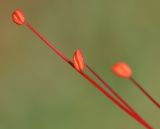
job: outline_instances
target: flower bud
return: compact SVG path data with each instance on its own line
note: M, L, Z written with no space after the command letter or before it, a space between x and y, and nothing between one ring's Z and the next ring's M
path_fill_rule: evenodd
M24 14L20 11L22 10L16 9L12 14L12 18L13 22L19 25L20 25L24 24L25 20Z
M114 73L118 76L124 78L130 78L132 75L132 70L129 66L129 65L123 62L119 62L115 64L112 68L113 73Z
M74 55L73 58L73 64L75 68L79 71L83 71L83 70L85 66L84 60L82 54L80 50L77 50Z

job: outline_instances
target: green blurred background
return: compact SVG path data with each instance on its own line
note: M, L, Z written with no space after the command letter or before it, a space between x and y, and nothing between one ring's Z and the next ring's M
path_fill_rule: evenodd
M19 0L1 0L0 3L0 77L0 129L141 129L145 128L138 123L107 99L90 84L49 49L29 30L24 26L18 26L11 22L11 14L14 9L21 8L25 14L28 21L50 41L67 56L72 59L74 51L79 47L82 51L86 62L92 66L101 76L107 80L110 85L124 97L126 101L130 103L148 122L156 128L160 128L160 111L155 107L128 80L121 79L114 76L110 69L113 64L118 61L124 61L129 63L132 67L134 71L134 76L153 96L156 100L160 102L160 82L159 78L160 72L160 63L159 59L160 51L160 0L66 0L47 0L43 1Z

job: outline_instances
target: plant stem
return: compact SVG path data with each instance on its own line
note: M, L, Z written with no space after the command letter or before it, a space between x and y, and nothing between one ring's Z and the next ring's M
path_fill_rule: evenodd
M98 84L86 74L83 72L79 72L83 77L84 75L85 80L86 79L96 87L94 88L96 88L107 97L120 108L132 117L138 122L139 122L143 125L148 129L155 129L153 127L148 124L148 123L144 121L140 118L136 118L138 117L134 115L136 114L132 114L134 113L132 112L131 111L127 109L113 97L102 87Z
M140 89L141 92L142 90L142 94L143 92L145 96L156 106L160 109L160 104L147 92L136 80L132 77L128 79L136 86L136 87Z
M65 62L70 63L70 60L60 51L55 47L46 39L38 32L36 31L30 23L26 22L26 24L25 25L34 33L43 41L44 41L44 43L58 55L62 58Z
M136 117L142 121L146 123L148 122L145 122L145 120L131 107L118 93L105 81L103 81L105 80L101 78L89 65L86 65L87 69L101 82L103 83L103 84L114 96L128 108L135 116Z
M103 88L91 78L86 74L83 72L77 71L74 67L72 61L71 61L64 55L63 54L63 53L56 48L46 39L37 31L35 30L29 22L26 22L25 25L35 34L50 48L58 55L67 63L71 66L78 72L86 79L92 84L102 93L107 97L115 104L124 111L138 122L142 124L142 125L148 129L153 129L153 127L146 123L142 121L136 117L135 116L132 112L125 107L114 98Z

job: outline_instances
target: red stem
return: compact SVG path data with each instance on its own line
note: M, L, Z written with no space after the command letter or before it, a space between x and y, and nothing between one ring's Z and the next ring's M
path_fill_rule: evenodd
M138 122L139 122L143 125L148 129L155 129L147 123L143 121L143 120L136 117L135 114L134 114L127 109L120 103L114 98L102 87L98 84L86 74L82 72L79 72L82 76L95 86L95 88L96 88L107 97L120 108L132 117Z
M142 121L146 123L144 119L140 117L141 116L137 113L136 112L122 97L109 85L106 81L103 81L105 80L101 78L90 66L86 65L87 69L94 75L95 75L95 76L99 81L103 83L103 84L114 96L128 108L135 116L136 117Z
M30 23L26 22L26 24L25 25L34 33L43 41L44 41L44 43L58 55L62 58L65 62L70 63L70 60L60 51L55 47L46 39L38 32L36 31Z
M160 109L160 104L147 92L136 80L132 77L128 79L138 88L144 93L145 96L146 94L146 98L147 96L149 100L156 106Z
M125 107L114 98L98 84L86 74L82 72L77 71L74 67L72 62L61 52L56 48L46 39L37 31L34 29L30 23L26 22L25 25L35 34L50 48L58 55L67 63L71 66L78 72L86 79L91 83L102 93L107 97L120 108L124 111L129 115L134 118L137 122L141 123L142 125L148 129L153 129L153 127L152 127L148 124L140 120L136 117L135 116L132 112Z

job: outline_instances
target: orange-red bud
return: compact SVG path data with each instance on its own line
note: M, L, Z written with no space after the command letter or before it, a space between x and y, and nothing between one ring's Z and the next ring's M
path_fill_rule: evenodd
M117 63L112 67L112 71L118 76L124 78L130 78L132 75L132 70L129 66L129 65L123 62L119 62Z
M13 22L19 25L20 25L24 24L25 20L24 14L23 14L21 10L17 9L12 13L12 18Z
M79 71L83 71L83 70L85 66L84 60L82 54L83 53L79 50L77 50L74 55L73 58L73 64L75 68Z

